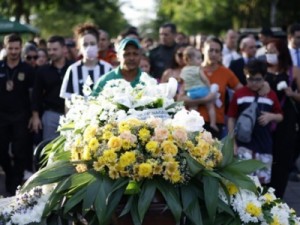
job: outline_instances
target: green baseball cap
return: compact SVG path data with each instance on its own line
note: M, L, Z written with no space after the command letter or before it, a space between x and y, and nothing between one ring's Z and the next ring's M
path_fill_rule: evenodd
M134 38L125 38L121 40L118 47L117 51L119 52L124 50L127 45L129 44L133 45L139 49L141 49L141 46L138 40Z

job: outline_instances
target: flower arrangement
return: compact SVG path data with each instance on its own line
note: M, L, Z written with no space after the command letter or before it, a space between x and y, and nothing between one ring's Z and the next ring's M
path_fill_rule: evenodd
M233 210L237 215L237 224L260 224L264 225L271 224L290 224L296 225L300 224L300 218L297 219L296 212L280 199L276 198L273 188L262 187L257 177L250 177L256 185L257 191L253 192L246 189L239 188L234 184L230 182L226 181L225 182L229 196L229 197L225 195L225 192L221 188L219 193L221 198L225 202L229 202Z
M258 169L264 166L261 162L253 160L238 161L233 154L233 139L227 138L221 142L213 138L210 133L203 129L204 120L196 111L188 111L173 100L178 84L172 80L167 84L157 84L155 80L145 75L141 78L144 83L133 88L123 80L110 81L98 97L85 97L75 96L70 103L70 110L66 116L61 118L60 127L61 135L45 147L44 152L46 156L45 166L30 178L21 190L21 195L29 192L36 187L46 185L54 185L39 221L40 224L58 224L63 221L71 221L84 224L114 224L115 220L130 214L132 220L131 224L138 225L143 224L152 201L158 192L162 195L164 207L170 211L176 224L185 221L191 224L259 224L263 221L267 224L274 224L282 219L275 217L277 209L287 206L277 204L277 200L263 200L263 193L248 175ZM286 209L290 216L289 220L299 225L299 221ZM268 214L260 214L266 209L270 209Z

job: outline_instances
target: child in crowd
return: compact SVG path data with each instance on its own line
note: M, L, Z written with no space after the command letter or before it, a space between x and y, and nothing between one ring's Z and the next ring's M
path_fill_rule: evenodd
M181 71L180 76L181 79L184 80L184 89L188 97L192 99L202 98L208 95L218 91L218 85L214 84L210 86L210 82L209 81L203 72L201 68L201 64L202 60L201 54L195 47L190 46L185 48L183 52L183 58L185 65ZM206 104L209 116L210 121L210 125L213 129L218 130L216 123L216 115L214 106L214 102Z
M148 57L143 55L140 61L140 65L139 66L143 72L145 72L149 74L150 74L150 61Z
M272 151L272 138L270 126L271 126L271 122L278 122L282 121L283 117L279 101L274 91L271 90L270 92L263 96L259 96L258 95L259 91L264 87L264 76L267 71L266 63L259 60L253 60L246 65L244 69L247 79L247 86L237 90L234 94L228 109L228 128L229 134L234 134L235 123L240 114L255 100L255 96L257 96L257 100L258 105L257 110L257 118L252 133L250 143L244 143L236 140L237 148L235 152L240 159L251 159L253 158L261 161L266 164L266 168L261 169L255 172L255 173L263 184L267 184L270 182L271 172L271 168L273 160Z

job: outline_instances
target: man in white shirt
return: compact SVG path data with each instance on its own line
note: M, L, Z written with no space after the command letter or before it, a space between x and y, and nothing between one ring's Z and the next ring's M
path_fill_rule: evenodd
M288 27L288 45L293 63L294 66L300 67L300 24L296 24L298 23L294 24L293 24Z
M228 30L225 37L224 44L222 52L223 59L222 62L225 67L229 67L231 61L234 60L235 60L241 57L240 54L238 54L236 50L237 48L238 33L235 31L231 29L229 30Z

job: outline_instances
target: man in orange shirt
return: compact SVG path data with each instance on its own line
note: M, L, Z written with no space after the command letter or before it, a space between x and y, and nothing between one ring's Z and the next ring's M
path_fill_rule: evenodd
M98 58L103 60L109 63L114 67L116 67L120 64L119 63L117 59L116 52L111 48L110 47L110 40L109 35L106 31L102 30L99 30L99 54Z

